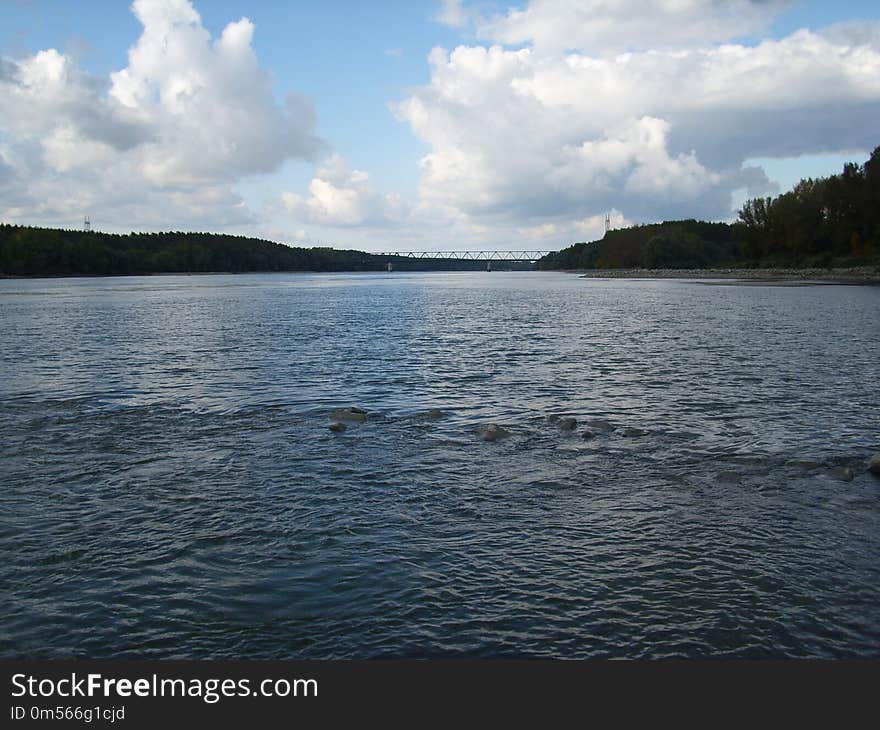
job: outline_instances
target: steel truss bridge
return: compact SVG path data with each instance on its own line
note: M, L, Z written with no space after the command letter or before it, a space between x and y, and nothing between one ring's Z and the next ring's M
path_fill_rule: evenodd
M553 251L526 250L494 250L492 251L420 251L382 252L375 255L389 257L420 259L469 260L480 261L508 261L531 262L537 261Z

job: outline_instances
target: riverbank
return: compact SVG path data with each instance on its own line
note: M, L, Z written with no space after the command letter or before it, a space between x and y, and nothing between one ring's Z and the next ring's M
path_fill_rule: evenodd
M685 279L722 279L765 282L795 282L802 281L871 284L880 284L880 268L867 266L861 267L823 269L819 268L800 269L782 268L745 269L741 268L711 269L600 269L571 271L583 278Z

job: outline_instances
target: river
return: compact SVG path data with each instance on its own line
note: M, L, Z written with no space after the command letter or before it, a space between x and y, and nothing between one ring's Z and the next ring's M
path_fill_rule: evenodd
M559 273L490 273L209 275L0 281L0 656L33 658L646 657L880 657L880 480L865 472L869 457L880 450L880 287L740 285L735 282L586 280ZM369 413L338 434L327 428L351 405ZM477 430L496 423L510 436L486 442ZM564 431L559 417L575 417L578 428Z

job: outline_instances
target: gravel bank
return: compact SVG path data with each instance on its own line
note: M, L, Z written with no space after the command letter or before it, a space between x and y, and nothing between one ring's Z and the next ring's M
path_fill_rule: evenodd
M880 267L856 267L852 268L822 269L817 268L805 269L771 268L765 269L693 269L689 270L673 269L618 269L580 270L576 272L583 278L626 278L649 279L725 279L764 282L825 282L871 284L880 284Z

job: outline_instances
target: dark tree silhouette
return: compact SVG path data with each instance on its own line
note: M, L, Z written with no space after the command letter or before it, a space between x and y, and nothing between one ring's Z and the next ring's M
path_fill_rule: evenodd
M297 248L258 239L220 234L182 232L110 234L78 230L64 230L0 224L0 275L13 276L128 275L162 273L311 271L316 272L351 271L382 271L390 260L396 270L485 270L485 262L424 259L381 256L358 251L327 248Z

